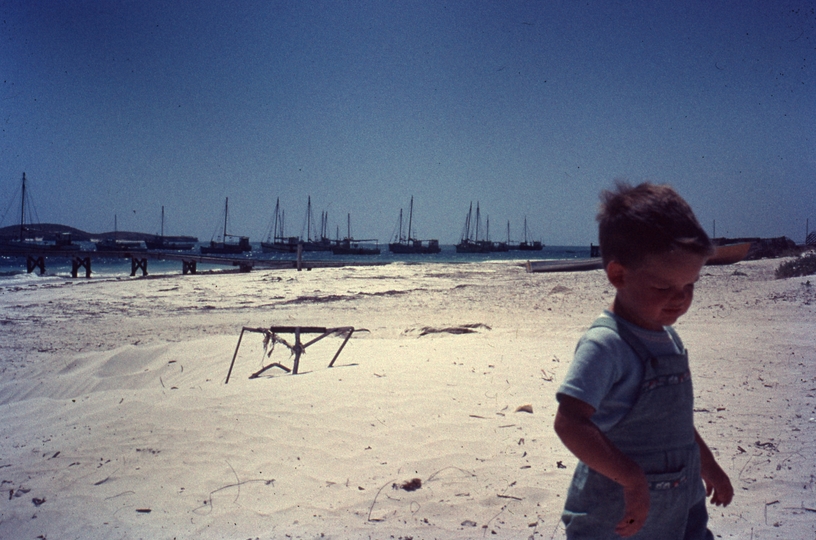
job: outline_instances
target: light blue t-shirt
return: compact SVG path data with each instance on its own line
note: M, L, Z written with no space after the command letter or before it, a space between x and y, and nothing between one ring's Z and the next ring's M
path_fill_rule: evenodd
M614 331L605 327L595 327L589 329L580 339L566 377L557 392L557 400L562 393L576 398L592 406L596 411L591 419L602 432L606 432L624 417L635 403L643 377L642 361L628 344ZM654 356L683 353L667 331L650 331L630 323L606 310L602 315L616 320L618 324L624 325L636 335Z

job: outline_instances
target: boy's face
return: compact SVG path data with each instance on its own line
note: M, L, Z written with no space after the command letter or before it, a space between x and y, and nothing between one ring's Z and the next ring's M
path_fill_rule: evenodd
M607 276L617 291L613 309L616 314L637 325L650 330L662 330L664 326L673 325L689 308L693 298L694 286L707 257L682 250L676 250L663 254L647 256L643 264L633 268L625 267L616 261L611 261L607 266Z

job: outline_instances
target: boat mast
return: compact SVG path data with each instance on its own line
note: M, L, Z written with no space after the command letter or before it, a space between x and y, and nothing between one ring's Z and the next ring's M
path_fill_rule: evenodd
M412 219L413 197L412 195L410 202L409 212L409 216L408 237L407 239L410 243L411 239Z
M24 229L25 199L26 179L25 174L23 171L22 182L21 210L20 235L20 241L22 242L24 239Z
M465 228L463 239L465 241L470 239L470 227L472 212L472 201L471 201L468 213L466 217Z
M275 215L275 219L273 227L273 242L277 239L278 235L278 231L279 209L279 198L277 198L276 202Z
M223 239L224 243L226 243L227 234L227 230L228 210L228 198L227 196L225 203L225 218L224 222Z
M280 224L281 222L280 229L280 237L284 239L285 231L284 233L285 217L285 211L281 209L280 220Z
M306 241L309 242L311 241L311 207L310 194L307 199L307 236Z
M480 215L480 210L479 203L477 200L476 220L475 233L475 239L478 243L479 237Z
M164 207L162 204L161 211L161 233L160 235L163 240L164 236Z

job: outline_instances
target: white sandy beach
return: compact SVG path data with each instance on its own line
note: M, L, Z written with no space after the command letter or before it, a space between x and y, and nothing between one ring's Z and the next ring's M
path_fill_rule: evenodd
M519 264L414 264L203 275L174 275L114 280L53 280L0 290L0 407L0 539L307 538L372 539L564 538L559 516L575 460L552 431L556 388L565 374L577 339L614 296L602 272L528 274ZM676 326L692 356L698 428L731 478L737 494L729 508L710 508L712 529L718 539L814 539L816 528L816 277L774 280L778 259L704 268L693 307ZM261 334L245 334L229 384L224 383L242 326L354 326L357 330L332 368L326 367L341 340L333 336L307 348L297 376L274 368L255 380L247 377L272 360L292 366L287 349L281 345L264 361ZM422 486L409 492L398 486L416 479Z

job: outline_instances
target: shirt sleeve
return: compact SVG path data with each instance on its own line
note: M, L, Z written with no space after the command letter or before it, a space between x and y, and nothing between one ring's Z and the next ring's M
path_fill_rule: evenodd
M601 431L606 432L616 424L630 411L638 396L643 376L643 367L642 362L628 345L613 331L604 327L596 327L590 329L579 341L566 378L561 385L556 396L559 401L562 395L568 395L589 404L596 410L591 419Z
M578 343L565 380L561 384L556 397L560 400L560 395L567 395L580 400L590 405L597 411L600 407L602 400L608 395L615 384L621 377L621 366L616 360L620 358L620 354L616 354L615 341L620 341L617 335L609 329L596 327L589 330L582 336Z

